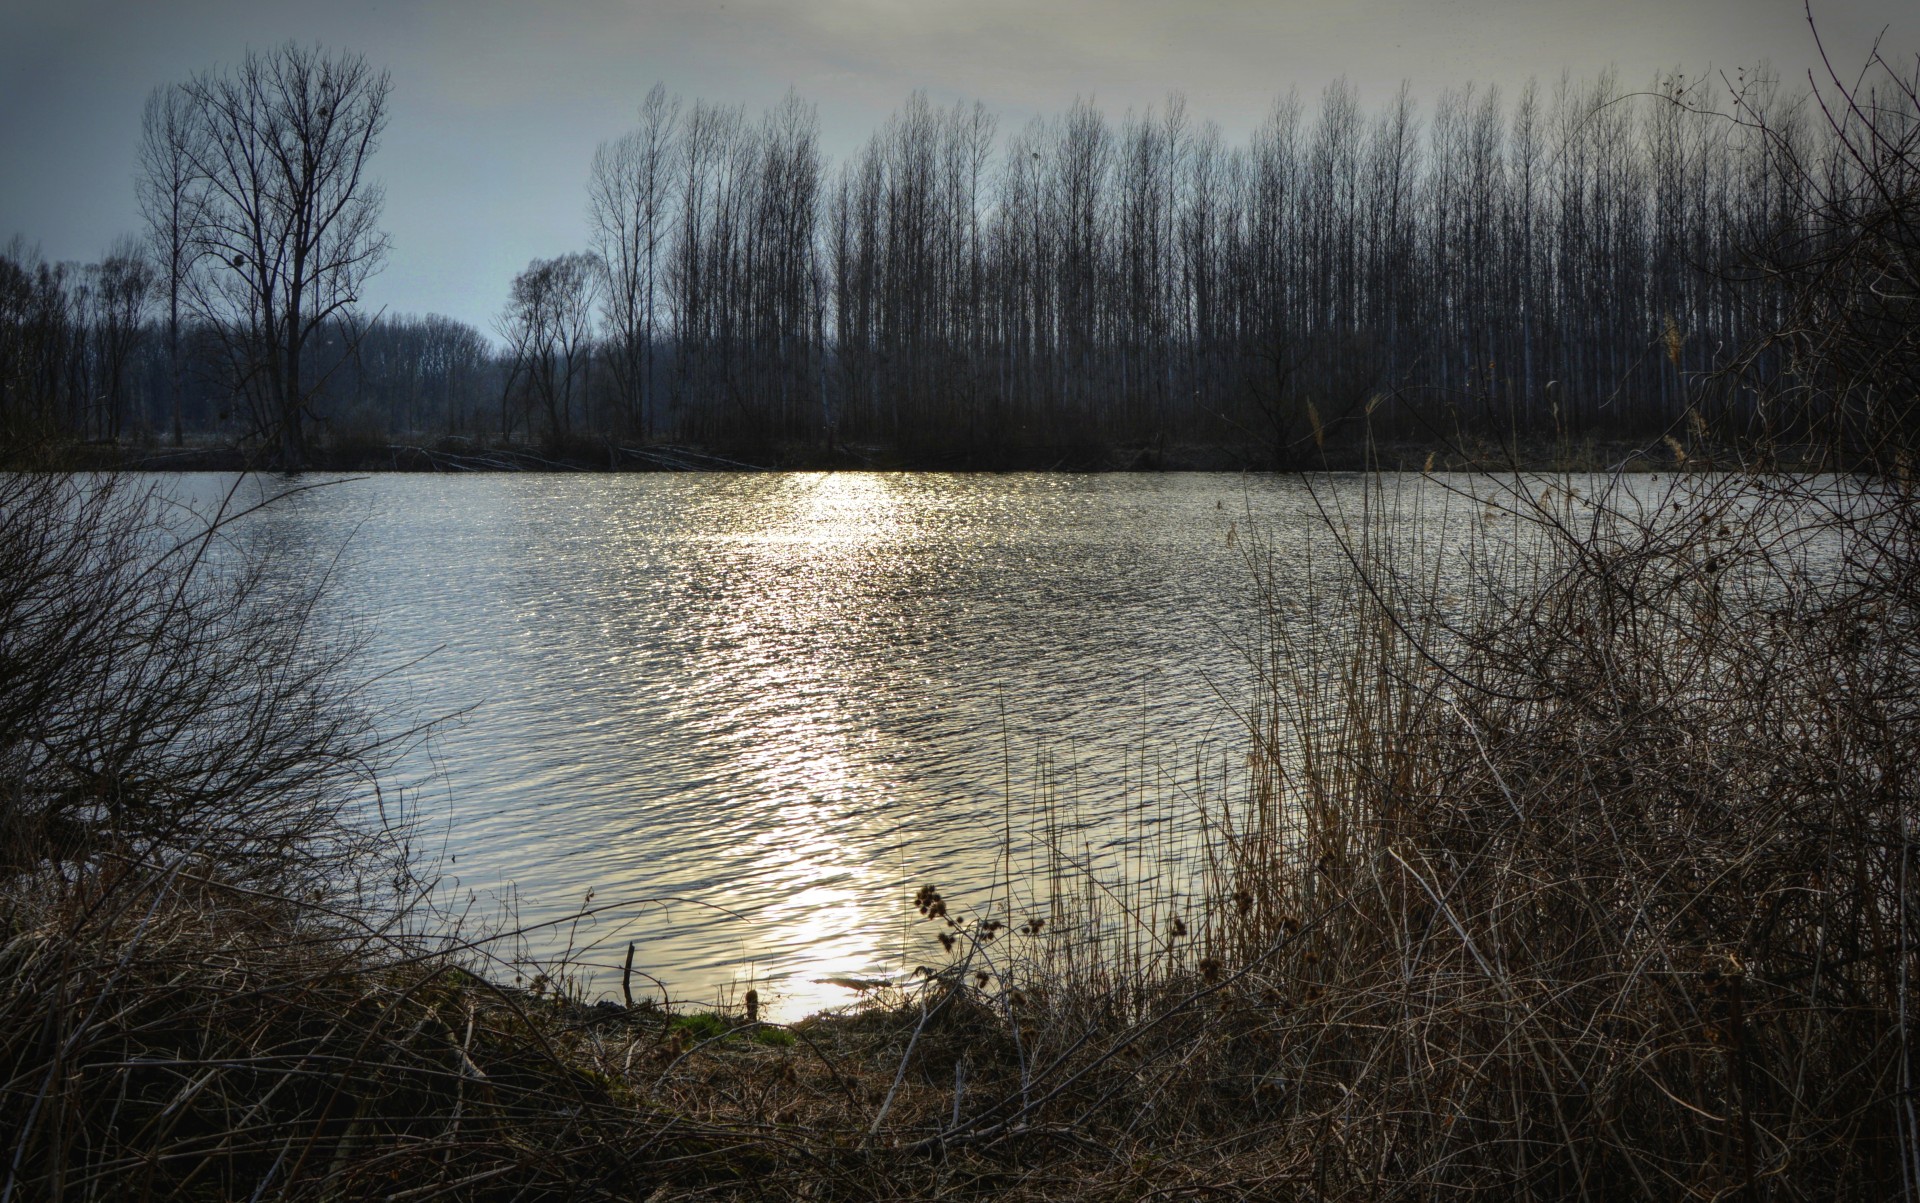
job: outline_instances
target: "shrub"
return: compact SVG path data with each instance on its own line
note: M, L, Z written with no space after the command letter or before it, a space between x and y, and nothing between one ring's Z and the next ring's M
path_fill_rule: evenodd
M231 545L233 526L254 509L229 503L208 522L185 519L157 495L114 477L16 474L0 477L0 832L0 862L13 872L110 856L156 863L187 855L232 881L275 890L335 890L373 864L394 869L393 831L377 822L377 771L406 738L377 730L355 671L358 642L349 633L323 623L315 604L325 576L276 573L267 557Z

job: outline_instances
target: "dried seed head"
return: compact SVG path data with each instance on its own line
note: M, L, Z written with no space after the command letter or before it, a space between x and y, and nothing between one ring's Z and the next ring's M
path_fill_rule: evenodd
M929 884L922 886L916 894L913 901L920 914L924 917L940 917L946 915L946 906L941 896L933 886Z

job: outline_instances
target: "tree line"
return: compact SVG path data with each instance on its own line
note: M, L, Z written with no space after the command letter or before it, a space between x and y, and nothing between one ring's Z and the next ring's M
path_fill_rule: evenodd
M1792 363L1783 353L1744 354L1784 305L1767 254L1870 221L1871 198L1837 215L1821 196L1851 196L1859 166L1798 97L1758 74L1709 83L1674 74L1632 93L1613 75L1519 90L1460 87L1422 107L1405 87L1369 110L1343 80L1308 101L1291 92L1237 145L1178 98L1113 118L1088 101L1009 133L981 103L942 106L917 93L843 163L828 160L814 107L792 94L762 114L651 90L632 129L601 144L587 169L586 246L533 262L511 282L490 338L452 319L369 315L360 295L388 252L369 164L387 120L388 80L359 58L290 45L155 91L145 111L139 185L147 229L88 266L40 264L17 238L0 256L0 435L108 440L212 430L301 463L309 437L464 437L560 444L584 438L748 448L884 446L936 455L1082 446L1230 445L1263 462L1291 464L1346 428L1411 442L1467 431L1524 439L1555 434L1657 435L1702 401L1700 382L1738 365L1739 379L1713 395L1720 409L1753 413Z
M156 301L155 275L144 259L112 250L98 263L47 263L17 237L0 248L0 448L23 450L65 441L162 447L213 437L272 444L272 416L249 404L246 391L232 386L226 345L209 323L185 317L174 344ZM384 442L394 437L489 437L496 426L501 367L494 346L478 329L441 315L380 314L322 327L307 346L325 365L325 380L308 396L309 430L330 444Z
M938 106L916 95L845 164L825 161L812 108L791 97L755 121L738 109L649 95L635 130L599 148L589 182L594 274L578 278L579 296L600 295L609 426L725 442L843 440L967 449L1029 443L1202 441L1257 445L1285 463L1333 424L1365 414L1376 431L1411 439L1463 428L1501 433L1662 431L1686 411L1695 388L1778 309L1779 291L1745 265L1795 232L1808 211L1803 159L1844 177L1846 156L1814 136L1798 102L1766 79L1737 77L1730 97L1676 74L1632 95L1610 74L1588 84L1449 90L1424 114L1405 88L1369 113L1344 81L1309 104L1287 94L1243 145L1229 145L1217 125L1191 118L1181 98L1113 120L1088 101L1006 136L983 105ZM510 311L506 327L542 346L539 326Z

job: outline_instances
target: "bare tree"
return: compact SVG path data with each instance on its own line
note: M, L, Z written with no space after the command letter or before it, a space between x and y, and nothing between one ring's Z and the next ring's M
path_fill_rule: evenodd
M111 441L119 441L126 405L127 365L143 333L154 273L137 238L119 239L100 262L87 268L89 320L101 435Z
M173 445L183 443L181 310L188 277L193 269L198 251L197 234L205 203L205 184L197 173L196 161L204 156L206 127L197 119L192 99L178 84L157 88L149 95L144 110L137 191L148 234L149 247L165 297L169 412Z
M73 303L70 264L48 264L16 234L0 251L0 432L12 446L30 445L54 435L64 425L74 428L74 364L85 359L78 346L83 342L81 324L85 316Z
M503 397L503 433L511 433L504 399L518 387L530 411L536 404L545 411L549 440L557 441L571 433L574 401L583 390L592 355L592 319L597 283L605 269L594 255L577 252L545 260L535 259L513 282L508 306L499 319L497 329L508 342L512 359Z
M745 308L747 374L764 400L759 408L762 427L785 438L796 433L800 423L813 417L812 392L817 376L816 308L820 300L815 246L821 188L821 166L814 109L790 93L783 103L767 113L755 134L758 169L750 180L744 275L740 277Z
M1912 478L1920 453L1920 255L1920 57L1901 61L1876 46L1857 74L1843 75L1829 62L1813 90L1816 141L1809 147L1792 105L1780 105L1761 87L1748 87L1734 96L1735 118L1768 168L1753 180L1758 189L1777 195L1771 210L1745 234L1748 270L1785 285L1776 313L1762 314L1735 364L1733 384L1776 392L1775 412L1763 416L1766 439L1804 438L1818 443L1839 462L1889 480L1900 525L1876 534L1881 556L1894 547L1908 555L1920 541ZM1915 574L1910 560L1898 564L1900 603L1912 606Z
M290 43L269 53L250 52L234 71L202 73L183 86L203 135L187 142L189 160L205 188L205 207L196 226L196 251L214 265L208 279L191 290L203 315L224 332L235 369L277 436L282 467L299 468L307 458L305 426L317 374L304 358L310 341L324 325L358 301L362 283L382 265L389 241L376 225L384 194L366 171L386 124L390 79L354 54L334 55Z
M657 83L641 106L639 127L596 150L589 181L589 214L594 249L604 266L602 301L608 333L608 357L627 428L648 437L653 423L654 348L660 292L658 274L666 237L673 182L669 168L680 105Z

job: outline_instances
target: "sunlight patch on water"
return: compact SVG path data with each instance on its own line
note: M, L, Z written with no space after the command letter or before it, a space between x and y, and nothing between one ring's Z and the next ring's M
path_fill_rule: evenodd
M1144 784L1189 773L1197 747L1222 751L1239 734L1230 704L1247 686L1238 636L1255 612L1244 559L1225 537L1231 521L1271 530L1282 564L1326 552L1317 501L1295 480L1260 477L774 473L635 476L377 476L304 492L259 517L263 537L339 559L339 605L367 621L384 663L414 665L381 685L384 699L426 715L465 711L415 771L446 804L439 829L460 898L511 897L524 924L561 918L592 890L603 914L536 934L535 953L570 953L601 996L616 994L625 950L675 998L703 1005L756 989L787 1019L854 996L827 978L893 979L940 958L933 925L914 923L913 891L932 883L960 910L985 898L1003 861L1004 837L1048 821L1073 850L1105 865L1158 873L1189 809L1166 787L1165 815L1137 816Z

